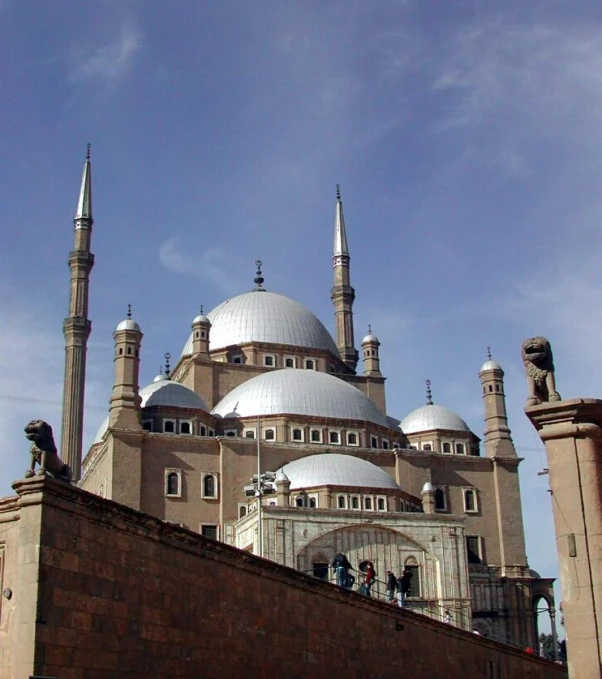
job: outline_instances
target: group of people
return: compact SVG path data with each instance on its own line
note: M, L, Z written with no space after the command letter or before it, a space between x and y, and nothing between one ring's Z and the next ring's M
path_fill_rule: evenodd
M396 603L399 607L403 607L404 601L410 590L412 574L410 569L404 568L402 574L397 578L391 570L386 570L386 592L387 600L391 603ZM335 572L337 585L347 589L352 589L356 580L355 576L350 572L354 568L344 554L338 553L332 562L332 566ZM358 573L361 573L361 581L358 587L358 593L371 597L371 589L376 577L376 572L372 561L362 561L358 566Z

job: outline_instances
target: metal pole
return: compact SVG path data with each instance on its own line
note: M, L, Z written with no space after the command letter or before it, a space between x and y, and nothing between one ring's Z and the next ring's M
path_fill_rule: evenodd
M261 474L261 457L260 434L260 421L258 416L257 421L256 446L257 450L257 485L256 496L258 505L257 505L258 537L258 554L261 558L263 555L263 546L262 542L263 538L262 521L262 497Z

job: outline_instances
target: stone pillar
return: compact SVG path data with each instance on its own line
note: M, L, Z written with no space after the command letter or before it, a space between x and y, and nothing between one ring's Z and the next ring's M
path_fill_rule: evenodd
M291 483L288 477L284 472L280 472L276 479L277 499L277 506L290 506L290 487Z
M602 665L602 401L595 399L572 399L525 407L525 412L537 430L546 447L561 579L563 606L567 639L569 674L577 679L600 679Z
M432 483L426 481L421 492L424 512L426 514L434 514L436 510L435 507L435 494L436 490Z

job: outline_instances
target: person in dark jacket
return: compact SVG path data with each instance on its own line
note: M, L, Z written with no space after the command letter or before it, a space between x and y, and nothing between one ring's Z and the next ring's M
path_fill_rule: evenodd
M366 565L364 584L367 596L371 596L371 587L376 577L376 573L372 562L368 562L367 567Z
M346 556L339 552L333 559L332 566L335 571L337 585L348 588L349 586L349 571L352 567Z
M388 570L386 572L386 585L387 589L386 592L387 600L391 603L395 603L395 594L397 587L397 578L392 571Z
M397 599L399 607L403 607L405 599L410 590L411 584L411 580L413 575L410 569L404 568L402 575L398 578L397 587Z

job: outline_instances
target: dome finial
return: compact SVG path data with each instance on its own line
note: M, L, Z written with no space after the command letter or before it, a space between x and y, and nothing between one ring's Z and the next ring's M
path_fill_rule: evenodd
M341 202L341 199L340 186L338 183L336 186L336 194L337 202Z
M492 360L491 347L489 346L487 346L487 360Z
M170 364L171 354L167 351L164 355L165 361L165 371L164 373L166 378L169 379L170 377L170 371L171 373Z
M370 323L368 326L368 334L372 334L372 330L371 325Z
M89 143L87 143L86 155L85 159L89 162L90 161L91 153L91 144Z
M256 286L255 291L264 291L263 285L264 281L262 274L262 261L258 259L255 261L256 267L256 276L254 280Z
M204 311L204 307L201 303L200 308L200 315L203 315Z
M432 396L431 386L431 382L428 378L425 382L426 386L427 405L433 405Z
M127 318L130 319L132 318L132 306L133 305L129 304L127 306Z

